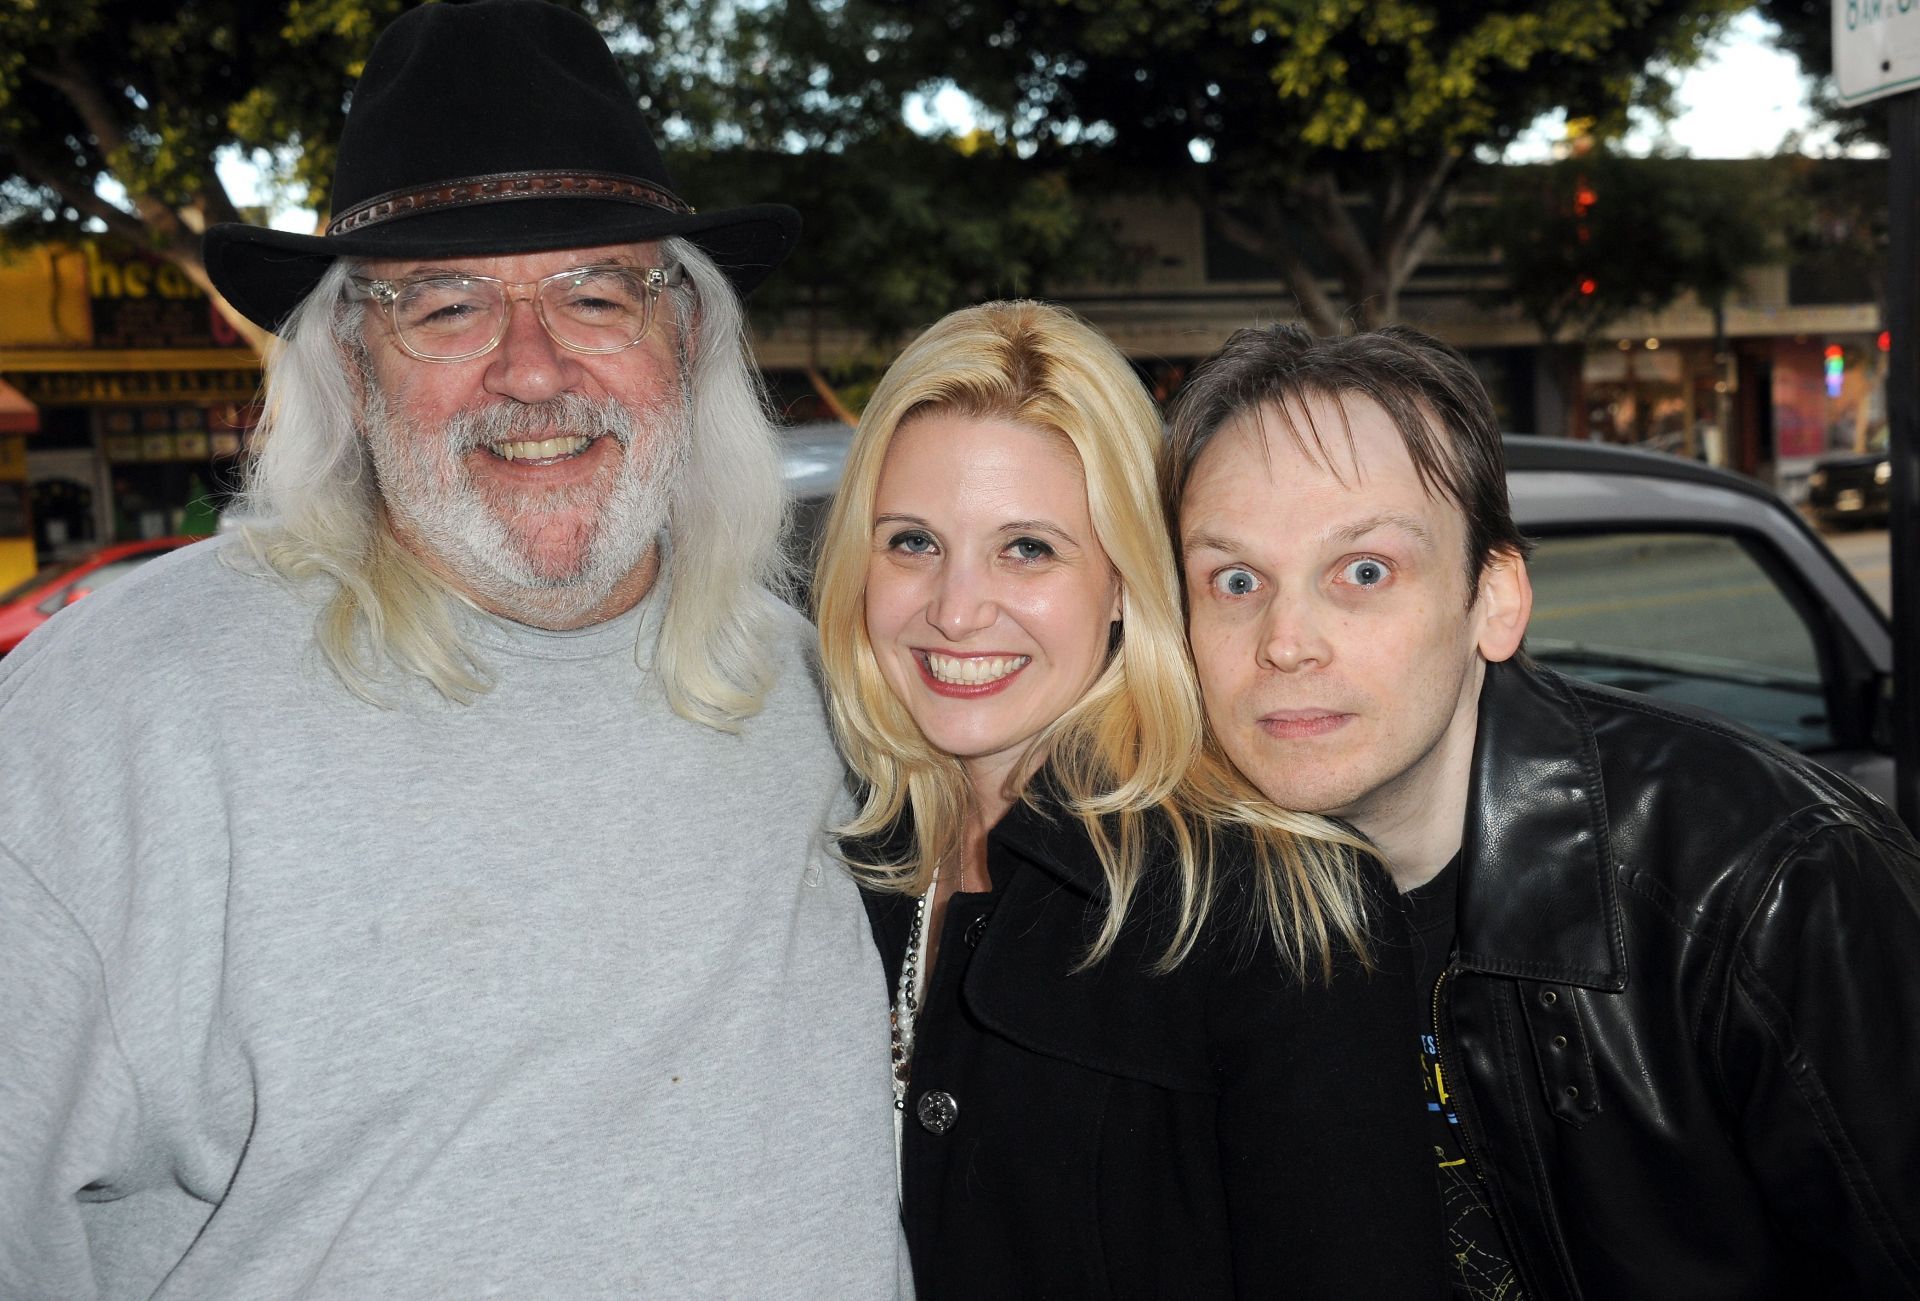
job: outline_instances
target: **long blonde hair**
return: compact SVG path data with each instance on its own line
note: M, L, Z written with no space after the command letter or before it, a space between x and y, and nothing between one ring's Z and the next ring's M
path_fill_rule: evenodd
M877 484L892 436L907 420L930 414L1005 421L1057 435L1073 447L1083 468L1093 529L1122 583L1122 633L1108 662L1086 694L1035 738L1021 772L1045 763L1097 853L1109 891L1106 915L1085 959L1095 963L1112 950L1150 865L1149 845L1170 842L1177 872L1174 926L1157 966L1171 970L1191 952L1223 883L1218 863L1231 847L1254 864L1257 910L1281 955L1301 973L1329 971L1332 934L1362 949L1365 929L1351 853L1361 843L1324 819L1264 807L1214 780L1191 780L1205 751L1203 713L1186 646L1178 572L1162 518L1154 469L1161 428L1158 412L1128 362L1107 339L1065 310L1032 301L988 303L948 315L907 347L876 388L853 440L839 492L824 529L813 592L832 721L865 798L856 816L836 832L848 840L878 842L911 810L913 847L890 861L852 864L874 888L917 894L927 890L937 870L957 867L974 798L960 760L932 746L883 678L865 626L865 585Z
M395 672L424 679L450 700L471 701L490 689L488 671L460 634L456 594L396 541L378 511L378 492L356 423L359 404L353 382L365 306L341 294L351 267L341 258L291 316L267 359L265 407L242 506L245 538L257 562L288 579L330 578L335 589L319 615L316 637L324 656L348 689L375 704L386 703L381 683ZM673 238L661 242L663 256L685 267L690 282L670 298L689 403L690 443L666 526L672 555L655 666L675 712L706 726L731 732L759 709L776 667L774 597L788 579L777 541L785 511L778 444L749 347L739 298L719 268L692 244Z

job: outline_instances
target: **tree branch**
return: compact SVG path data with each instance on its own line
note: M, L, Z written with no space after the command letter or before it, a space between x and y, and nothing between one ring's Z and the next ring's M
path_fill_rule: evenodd
M1423 223L1415 228L1413 236L1383 260L1384 273L1390 293L1396 297L1416 268L1423 263L1441 241L1442 233L1438 223Z
M1343 201L1338 183L1331 175L1323 172L1309 175L1294 193L1295 204L1320 236L1331 254L1342 267L1342 278L1356 300L1372 285L1375 263L1361 229Z
M1289 241L1279 236L1278 213L1270 212L1257 224L1243 219L1215 203L1209 202L1208 213L1228 237L1263 254L1275 263L1283 279L1293 293L1302 316L1315 333L1328 336L1340 334L1340 314L1335 303Z
M1437 230L1428 218L1449 180L1459 155L1453 151L1444 151L1430 160L1423 173L1415 177L1412 186L1403 184L1404 173L1395 170L1391 202L1382 210L1378 246L1379 256L1388 284L1395 293L1436 242Z
M858 416L847 407L837 391L815 364L809 363L804 372L809 384L833 417L850 426L858 425Z
M84 215L99 220L114 235L138 247L151 247L154 232L136 217L106 202L90 191L77 191L70 185L62 182L54 169L28 151L16 147L12 155L18 173L32 183L55 192L62 200ZM207 294L223 315L259 355L263 355L271 335L240 314L215 289L205 267L198 238L177 230L174 236L167 238L159 251Z
M245 220L231 199L210 159L201 172L197 206L202 235L207 226L227 222L239 223Z
M108 203L90 190L80 190L63 180L57 169L24 147L15 147L13 155L18 172L32 183L55 192L66 203L84 215L102 222L112 234L144 246L149 238L149 230L136 216Z
M64 96L98 144L101 154L108 159L127 148L126 134L106 95L70 58L49 69L32 69L32 75ZM153 231L172 239L179 237L183 225L180 215L168 205L129 186L125 189L140 218Z

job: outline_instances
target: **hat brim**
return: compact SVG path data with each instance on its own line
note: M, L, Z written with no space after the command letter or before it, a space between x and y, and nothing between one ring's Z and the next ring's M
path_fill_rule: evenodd
M501 255L651 241L674 236L685 238L710 255L743 297L760 284L794 247L801 227L799 213L786 205L765 204L701 213L676 214L628 203L568 196L521 199L394 219L344 236L301 235L248 224L224 223L208 229L202 243L207 274L226 300L250 320L275 333L337 258L408 259L462 255Z

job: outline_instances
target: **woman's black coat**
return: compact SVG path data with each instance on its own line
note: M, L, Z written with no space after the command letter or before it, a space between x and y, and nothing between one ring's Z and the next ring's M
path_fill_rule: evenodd
M1249 898L1229 888L1197 950L1169 976L1148 972L1163 945L1167 871L1139 896L1115 952L1089 971L1075 972L1104 911L1105 883L1093 848L1076 820L1018 804L989 835L990 894L957 894L946 915L936 966L924 997L904 1118L904 1218L920 1299L1340 1297L1378 1301L1445 1296L1438 1191L1418 1064L1412 974L1397 908L1376 908L1373 972L1341 949L1333 982L1305 987L1279 967L1268 941L1246 926ZM911 922L912 899L869 893L869 914L895 989ZM1391 888L1370 864L1370 886L1384 898Z

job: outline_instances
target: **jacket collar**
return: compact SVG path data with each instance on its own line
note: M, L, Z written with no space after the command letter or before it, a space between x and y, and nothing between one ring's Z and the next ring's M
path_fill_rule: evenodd
M1023 798L1017 801L989 833L990 842L1032 864L1091 899L1105 900L1108 884L1095 847L1051 779L1049 770L1043 769L1031 780Z
M1620 992L1626 986L1627 972L1599 751L1588 715L1567 681L1550 671L1510 662L1489 665L1480 700L1459 885L1458 961L1463 967L1490 973Z

